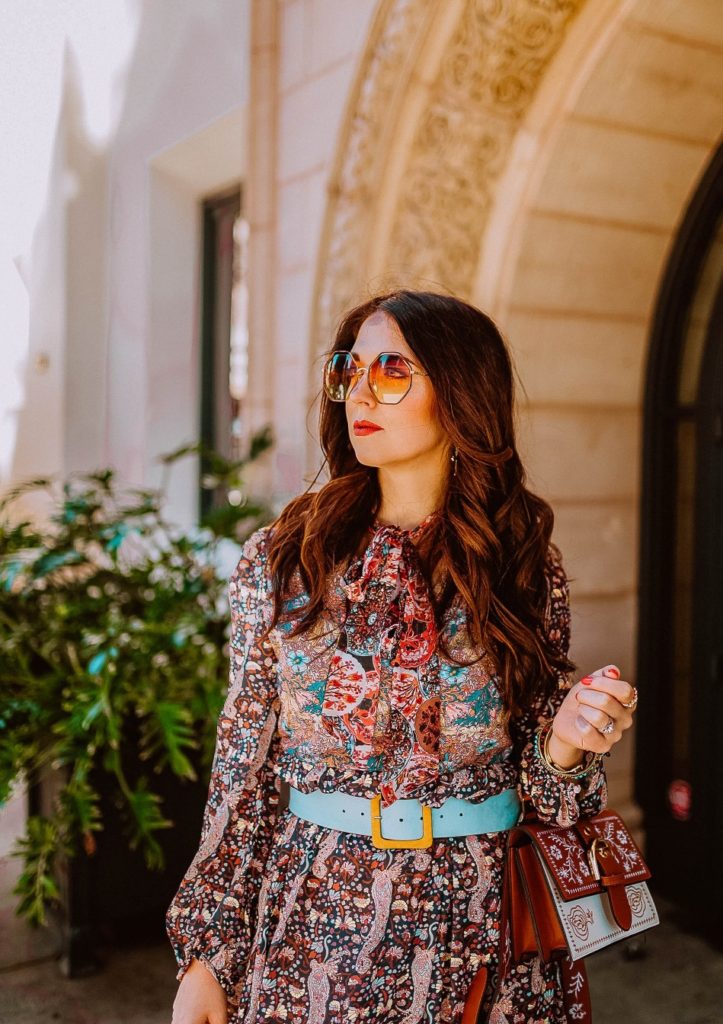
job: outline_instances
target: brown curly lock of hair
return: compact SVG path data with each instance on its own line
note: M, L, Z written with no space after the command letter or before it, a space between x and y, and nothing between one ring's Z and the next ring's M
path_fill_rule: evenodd
M506 712L517 717L537 698L547 696L556 686L556 672L568 673L578 668L545 636L544 621L548 598L547 565L550 551L560 552L550 541L555 516L549 504L524 486L525 472L515 446L513 366L505 341L490 316L454 296L424 291L401 290L375 296L348 311L340 320L331 351L351 349L364 319L380 309L394 320L433 385L436 415L451 444L458 448L456 474L449 473L441 516L434 518L417 545L439 628L456 593L464 600L471 643L493 656L500 678ZM283 597L292 574L298 570L309 599L291 637L310 629L322 610L328 574L343 567L362 550L371 523L380 508L381 498L376 468L360 464L350 442L344 404L330 401L322 389L319 436L330 478L317 492L308 490L290 501L271 525L268 555L274 593L274 614L265 634L282 618ZM440 651L457 665L465 665L452 656L440 635Z

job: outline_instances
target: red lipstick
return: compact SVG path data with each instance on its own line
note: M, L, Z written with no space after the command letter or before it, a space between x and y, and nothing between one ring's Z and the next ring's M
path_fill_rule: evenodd
M354 434L359 436L369 434L382 429L382 428L370 421L362 420L354 420L353 427Z

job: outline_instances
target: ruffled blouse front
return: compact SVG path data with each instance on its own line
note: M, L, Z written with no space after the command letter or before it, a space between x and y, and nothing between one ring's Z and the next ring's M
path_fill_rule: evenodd
M461 1021L465 993L482 962L493 966L499 935L499 912L504 844L500 833L435 839L433 849L375 849L369 838L317 826L282 808L281 779L303 790L340 791L368 797L381 793L384 805L410 795L436 807L450 794L478 801L514 785L534 803L539 819L567 825L606 806L604 767L579 780L560 779L534 754L534 729L553 715L573 681L561 673L551 698L532 703L522 719L507 722L494 663L470 644L463 607L453 602L440 628L451 653L461 662L483 655L469 667L460 667L434 649L435 625L414 542L434 518L430 515L411 531L376 522L364 553L331 578L325 611L309 632L291 638L294 614L264 636L273 608L266 526L249 536L229 585L232 618L229 690L218 720L217 739L199 845L166 915L180 980L195 956L206 964L229 995L229 1024L250 1024L258 1020L417 1020L427 1006L434 1020ZM564 1021L557 965L520 964L492 1008L491 993L483 1012L491 1019ZM547 637L565 654L569 645L569 592L558 549L550 547ZM299 585L286 602L292 614L309 599ZM397 1013L385 999L393 991ZM411 936L430 936L420 946Z
M380 658L391 665L403 668L417 668L432 658L437 642L437 632L429 591L423 579L415 542L439 513L432 513L411 530L405 530L393 525L375 522L371 541L363 555L353 560L341 579L341 586L354 609L354 621L364 623L362 634L368 634L370 625L377 636ZM365 646L365 636L359 635L359 641Z
M501 680L489 655L470 644L463 607L455 600L448 611L441 631L457 661L479 661L462 668L436 650L438 635L428 586L422 572L415 543L440 513L434 511L409 531L375 520L366 550L330 581L329 620L319 624L310 636L288 637L283 629L277 633L281 750L273 771L281 778L301 790L343 791L368 798L380 793L384 807L401 798L413 796L437 807L450 795L478 801L519 783L521 768L531 786L537 783L540 800L552 782L551 804L556 800L560 784L531 754L530 740L545 707L532 707L525 722L509 722L501 697ZM569 642L568 605L561 565L551 563L548 631L554 641ZM569 804L585 781L567 783ZM300 608L308 596L300 590L287 603Z

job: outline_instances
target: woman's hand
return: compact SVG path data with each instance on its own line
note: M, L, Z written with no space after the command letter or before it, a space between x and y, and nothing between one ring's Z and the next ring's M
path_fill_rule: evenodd
M632 684L620 678L620 670L614 665L608 665L583 678L570 689L553 719L548 746L549 756L555 764L562 768L568 768L580 762L584 751L607 752L621 739L623 732L632 725L634 712L637 705L637 693ZM625 702L632 705L625 708Z
M228 1019L226 994L223 988L202 962L194 958L181 980L173 1005L172 1024L227 1024Z

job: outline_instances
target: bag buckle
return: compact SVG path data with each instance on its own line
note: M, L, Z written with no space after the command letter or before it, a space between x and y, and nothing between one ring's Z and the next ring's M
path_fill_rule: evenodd
M403 840L383 837L381 827L382 816L381 811L381 793L370 798L371 810L371 820L372 838L374 846L381 849L396 848L425 848L431 846L433 841L432 826L432 807L422 804L422 816L423 832L421 838L409 840Z
M588 862L592 875L597 881L601 881L600 869L597 857L598 853L602 856L606 856L608 852L608 844L606 840L598 837L595 837L587 851Z

